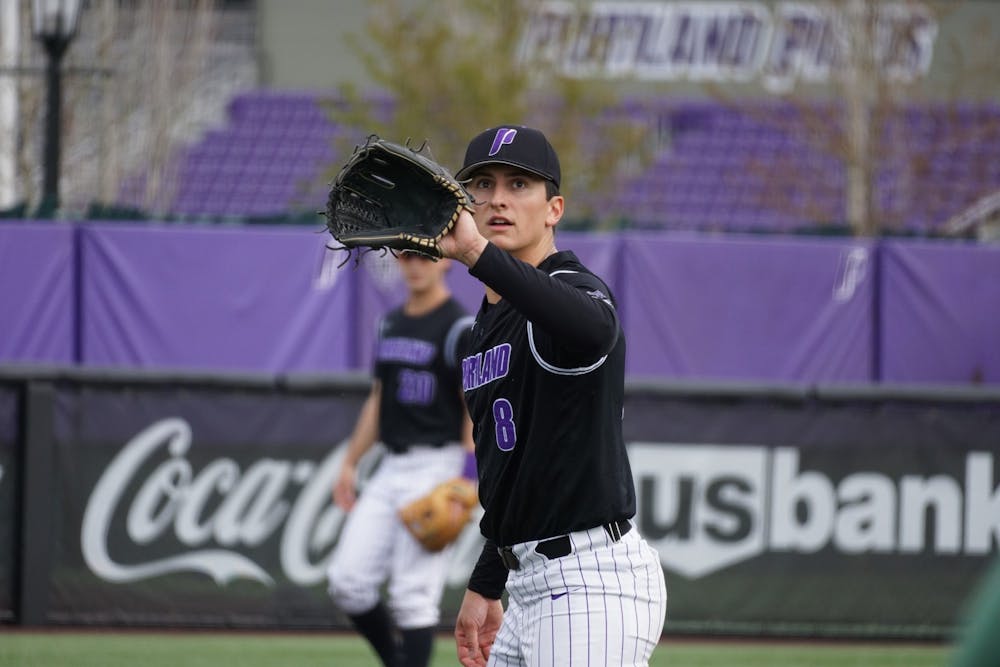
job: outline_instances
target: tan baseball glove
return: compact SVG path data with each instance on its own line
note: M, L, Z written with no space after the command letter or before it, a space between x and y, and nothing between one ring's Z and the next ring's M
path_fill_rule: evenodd
M455 540L471 517L472 509L479 503L475 484L466 478L458 477L438 485L426 495L413 501L399 510L399 515L405 526L428 551L439 551Z

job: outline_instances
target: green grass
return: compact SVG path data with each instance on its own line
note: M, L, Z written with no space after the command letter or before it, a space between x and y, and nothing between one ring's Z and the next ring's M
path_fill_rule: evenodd
M944 667L949 649L940 645L823 643L801 642L732 642L728 640L700 640L696 642L669 640L662 641L649 664L659 667L925 667Z
M139 632L18 631L5 628L0 635L0 667L229 667L364 667L378 664L365 644L356 637L348 635L165 632L161 633ZM938 645L906 644L780 642L671 639L667 638L655 651L650 667L944 667L949 647ZM442 635L436 643L433 667L457 666L453 641Z

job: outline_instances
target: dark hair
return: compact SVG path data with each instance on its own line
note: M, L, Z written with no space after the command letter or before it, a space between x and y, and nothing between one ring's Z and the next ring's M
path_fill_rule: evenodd
M560 194L559 188L552 180L544 179L545 186L546 190L546 198L550 199Z

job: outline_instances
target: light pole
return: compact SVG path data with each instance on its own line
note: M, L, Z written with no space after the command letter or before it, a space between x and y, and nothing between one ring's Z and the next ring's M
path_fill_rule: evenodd
M61 63L67 49L77 32L81 6L80 0L33 0L33 36L42 43L47 55L47 67L46 71L47 91L46 116L43 161L44 177L41 210L48 212L55 212L59 206L62 75Z

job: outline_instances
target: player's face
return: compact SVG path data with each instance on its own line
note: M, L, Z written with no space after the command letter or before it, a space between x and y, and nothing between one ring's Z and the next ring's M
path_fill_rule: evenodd
M404 252L398 255L397 262L402 276L410 292L415 293L425 292L435 287L443 281L450 260L442 259L436 262L420 254Z
M480 232L486 239L524 261L536 266L552 251L554 228L562 216L564 203L562 196L547 197L545 183L543 179L523 170L504 165L491 165L476 171L466 188L476 201L474 217Z

